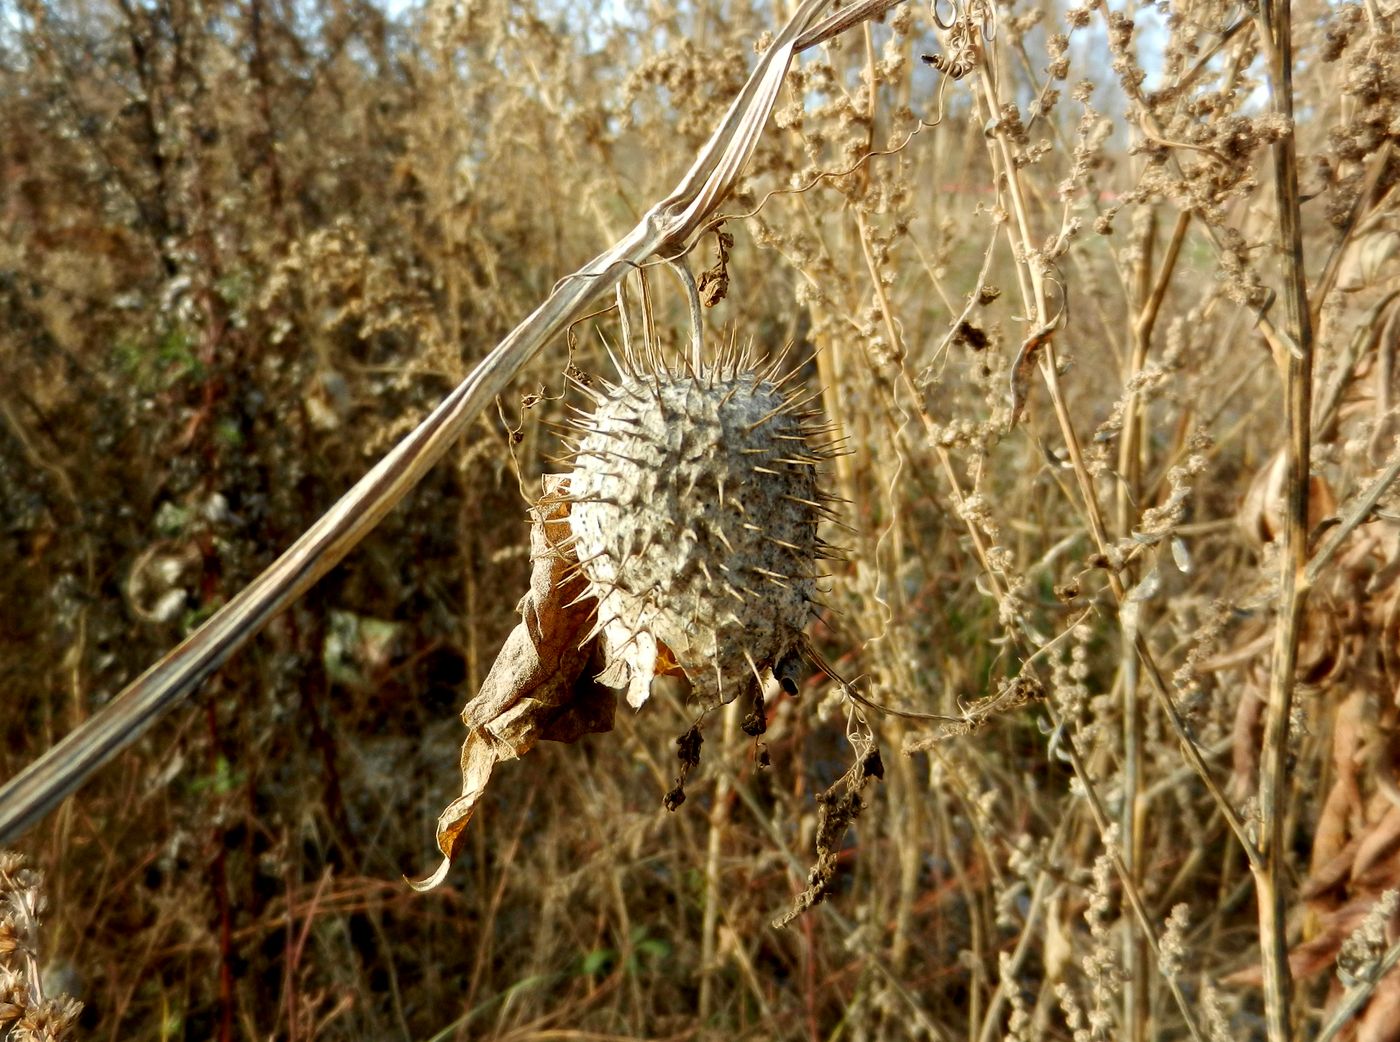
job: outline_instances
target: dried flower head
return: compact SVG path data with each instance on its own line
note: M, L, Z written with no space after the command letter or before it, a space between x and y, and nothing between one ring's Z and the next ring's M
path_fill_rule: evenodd
M39 919L44 907L41 874L25 867L23 856L11 851L0 850L0 1038L17 1042L60 1042L70 1037L83 1004L67 996L45 997L40 976L39 945Z

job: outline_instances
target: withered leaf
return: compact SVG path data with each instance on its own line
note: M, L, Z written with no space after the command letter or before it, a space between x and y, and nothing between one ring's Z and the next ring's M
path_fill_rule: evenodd
M855 760L842 777L817 796L817 860L809 871L807 887L798 894L789 910L771 922L775 930L786 927L815 905L822 903L834 892L837 868L841 847L848 829L866 807L862 794L872 779L883 778L884 770L879 751L872 743L857 752Z
M565 478L546 479L546 494L532 511L530 589L519 605L521 621L510 634L478 693L466 705L461 716L469 731L461 752L462 794L439 815L436 841L445 858L431 877L410 884L422 892L441 884L463 844L465 830L498 762L523 756L540 740L573 742L584 734L612 730L616 693L596 682L595 641L580 644L591 623L593 601L582 597L586 581L572 571L576 556L565 548L570 534Z
M1364 744L1366 693L1362 690L1353 690L1338 706L1333 720L1332 755L1334 767L1334 780L1317 818L1310 864L1312 881L1321 881L1322 871L1347 847L1353 823L1362 815L1363 803L1357 772L1357 754ZM1346 865L1330 885L1340 881L1351 870L1349 860Z
M1014 428L1024 409L1029 392L1030 376L1039 359L1040 351L1050 340L1058 325L1059 316L1055 320L1039 328L1023 341L1011 368L1010 391L1010 405L1011 413L1008 427Z
M729 251L733 245L733 237L720 226L717 230L716 255L716 262L701 274L698 284L699 296L704 307L712 308L726 297L730 280L727 267L729 256Z

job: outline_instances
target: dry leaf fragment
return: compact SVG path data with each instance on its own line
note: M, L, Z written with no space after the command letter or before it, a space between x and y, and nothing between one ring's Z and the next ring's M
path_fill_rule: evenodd
M700 750L704 740L698 721L676 739L677 755L681 765L679 774L672 787L663 798L663 804L668 811L674 812L686 799L684 787L690 773L700 762Z
M1243 534L1258 547L1278 539L1285 527L1285 510L1288 472L1286 451L1280 450L1255 475L1238 512L1236 520ZM1315 474L1310 477L1308 532L1314 532L1322 522L1337 512L1337 503L1330 484L1321 476Z
M569 545L568 504L563 498L567 479L548 478L545 494L532 512L530 589L519 605L522 620L510 634L478 693L465 706L461 716L469 731L461 753L462 793L438 816L437 843L445 858L430 877L410 884L422 892L441 884L461 848L464 833L497 762L519 757L541 740L573 742L584 734L612 730L616 693L595 681L598 664L593 661L596 641L579 644L589 627L595 602L580 598L587 584L572 568L576 560Z
M1374 825L1358 847L1351 870L1351 882L1378 888L1388 887L1394 884L1396 866L1391 863L1400 845L1400 807L1390 806L1379 822Z
M808 885L795 899L789 911L771 922L775 929L784 928L812 907L823 902L834 892L838 859L843 841L850 826L866 807L862 794L872 779L884 779L884 768L879 749L872 743L858 744L856 760L844 775L818 796L817 861L809 871Z
M1039 358L1041 349L1049 343L1058 326L1063 313L1052 321L1035 330L1021 345L1012 366L1010 386L1010 404L1011 414L1008 426L1014 428L1024 409L1029 392L1030 376Z
M698 291L703 305L707 308L712 308L726 297L730 281L728 270L729 251L733 248L734 240L732 235L724 231L722 225L716 228L716 262L701 274L698 284Z

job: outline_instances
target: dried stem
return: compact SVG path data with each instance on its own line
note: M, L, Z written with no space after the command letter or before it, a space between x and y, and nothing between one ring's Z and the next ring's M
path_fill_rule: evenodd
M1281 561L1279 604L1271 661L1270 691L1266 708L1258 797L1262 816L1259 843L1262 865L1255 869L1268 1038L1273 1042L1289 1042L1292 1036L1290 1009L1292 984L1288 958L1284 858L1288 847L1284 828L1289 788L1285 775L1299 641L1309 586L1307 573L1312 391L1312 330L1304 269L1292 93L1292 45L1290 4L1266 0L1260 5L1261 34L1271 45L1270 81L1273 112L1287 120L1290 129L1274 144L1275 190L1289 349L1286 370L1286 408L1288 431L1288 470L1284 543Z

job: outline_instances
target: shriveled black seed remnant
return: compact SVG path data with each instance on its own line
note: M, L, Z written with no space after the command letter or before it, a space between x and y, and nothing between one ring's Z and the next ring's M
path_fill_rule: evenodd
M988 345L988 336L981 328L970 322L964 321L957 326L953 339L954 343L964 345L974 351L984 350Z
M700 751L704 740L698 722L676 739L677 756L681 764L680 772L671 788L663 798L663 804L668 811L674 812L686 799L684 786L692 769L700 764Z
M744 719L740 725L744 733L752 737L756 737L766 732L766 709L764 697L761 689L755 688L753 695L753 709Z
M688 769L698 765L700 761L700 752L704 739L698 724L697 723L676 739L676 743L678 750L677 755L684 768Z
M865 778L872 777L883 780L884 774L884 767L879 748L873 748L866 756L862 762L862 770Z

